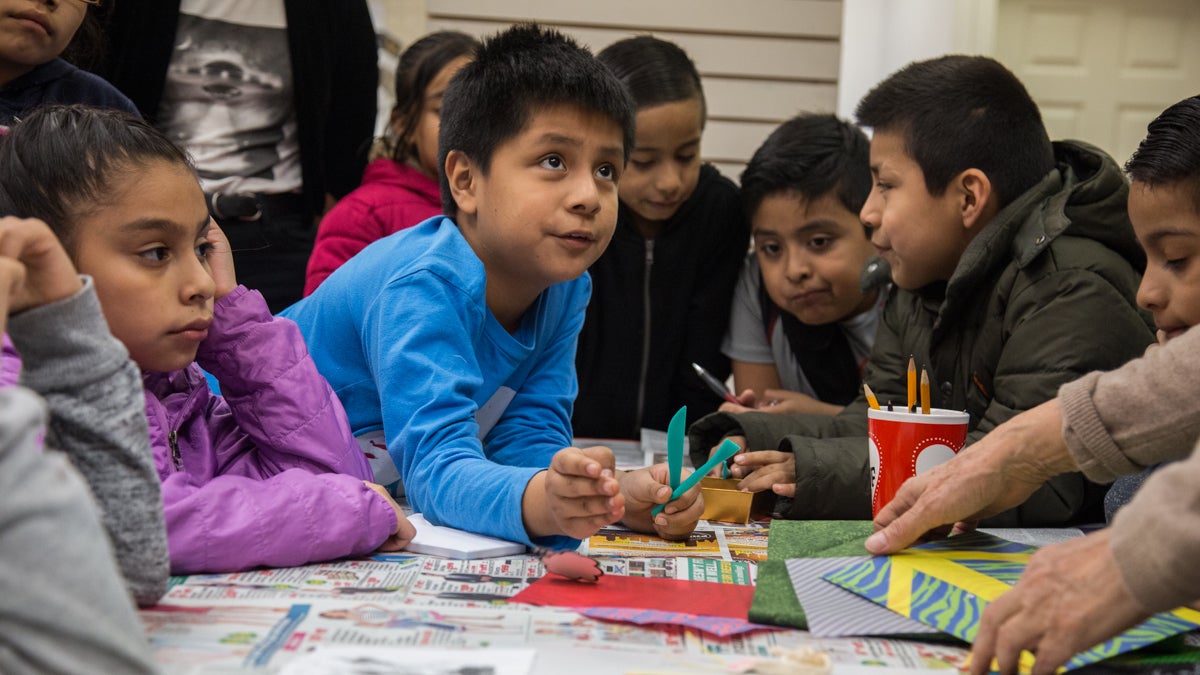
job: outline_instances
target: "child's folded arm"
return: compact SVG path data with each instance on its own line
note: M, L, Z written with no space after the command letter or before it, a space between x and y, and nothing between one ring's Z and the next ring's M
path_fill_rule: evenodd
M216 448L229 448L244 444L219 442L216 438L219 434L246 435L257 451L224 458L227 464L250 462L256 466L228 470L244 475L268 476L293 467L319 472L332 471L370 480L371 469L354 439L342 405L312 361L299 330L291 320L271 316L260 294L239 287L216 303L210 334L197 353L197 362L220 381L224 401L218 400L209 414Z
M285 567L374 552L396 528L396 514L389 503L356 477L332 473L314 474L299 470L289 470L264 480L229 475L219 476L202 485L195 484L189 474L173 473L162 484L172 574L238 571L258 566Z
M167 589L168 562L158 477L149 440L140 373L123 345L109 333L90 277L84 277L84 287L77 295L11 316L8 326L15 342L26 356L22 377L27 385L45 398L51 414L46 440L47 446L64 452L87 480L98 505L122 573L139 606L154 604Z

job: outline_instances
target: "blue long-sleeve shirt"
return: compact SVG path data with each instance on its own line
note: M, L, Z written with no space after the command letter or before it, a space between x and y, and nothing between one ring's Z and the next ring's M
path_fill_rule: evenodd
M532 544L523 522L521 505L525 487L535 473L548 467L554 453L571 444L571 410L577 391L574 363L575 348L591 289L588 275L547 288L527 311L517 331L509 335L487 307L484 266L451 219L440 216L375 242L333 273L314 293L282 313L299 325L315 362L343 403L356 435L382 429L388 453L399 472L409 503L432 522ZM538 545L566 543L551 537Z

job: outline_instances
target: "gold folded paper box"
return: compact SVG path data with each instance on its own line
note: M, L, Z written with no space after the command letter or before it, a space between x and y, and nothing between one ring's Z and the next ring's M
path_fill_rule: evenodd
M754 493L737 490L738 479L724 479L712 477L706 477L701 480L702 495L705 503L705 510L700 518L707 520L736 523L748 523L754 515L769 515L774 496L769 490Z

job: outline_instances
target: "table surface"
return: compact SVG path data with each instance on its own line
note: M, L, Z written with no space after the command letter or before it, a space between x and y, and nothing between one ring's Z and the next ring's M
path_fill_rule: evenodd
M346 647L361 663L369 655L407 660L412 673L489 671L423 669L397 648L421 648L422 661L439 649L517 649L523 652L497 652L495 673L650 674L729 672L730 664L772 657L773 649L809 646L830 654L836 672L920 671L960 664L967 652L959 647L869 638L817 639L800 630L761 630L722 639L682 626L647 627L594 620L565 609L539 607L506 601L545 572L536 556L524 555L465 561L402 553L289 568L175 578L162 603L140 612L156 659L167 673L331 672L329 664L317 665L318 658ZM758 561L766 557L767 525L733 526L702 523L704 546L687 546L618 530L603 531L580 548L598 559L608 574L746 583L754 583ZM517 655L532 652L533 667L515 666Z

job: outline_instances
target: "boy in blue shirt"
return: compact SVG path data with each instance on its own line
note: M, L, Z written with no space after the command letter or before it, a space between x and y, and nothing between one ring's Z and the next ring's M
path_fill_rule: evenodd
M371 459L378 483L401 478L410 504L432 522L537 545L570 545L560 537L584 538L614 521L672 538L690 534L704 506L695 488L651 520L650 508L671 499L665 464L629 472L617 471L609 448L573 449L570 421L576 386L574 348L591 291L586 271L612 239L617 211L617 184L633 141L633 108L621 84L590 53L559 33L528 25L514 27L483 43L474 61L461 70L444 93L439 142L440 181L445 217L437 217L371 245L332 274L312 295L283 313L299 324L315 362L343 402L355 434L387 449Z

